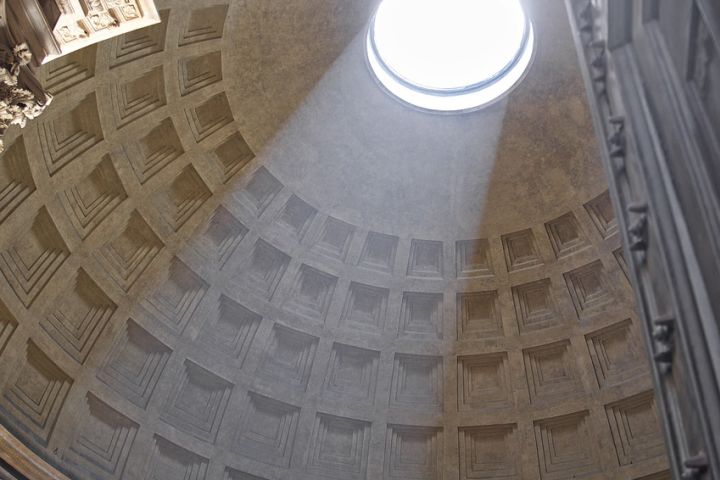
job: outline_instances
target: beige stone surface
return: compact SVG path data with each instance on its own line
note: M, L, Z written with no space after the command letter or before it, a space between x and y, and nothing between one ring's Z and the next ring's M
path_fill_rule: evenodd
M524 82L508 96L480 112L456 116L431 115L408 108L388 96L373 80L363 56L364 29L375 3L344 0L158 1L163 23L78 52L43 67L40 77L56 98L42 118L5 139L9 149L0 160L0 420L27 445L72 478L273 480L348 479L617 479L668 478L651 381L615 222L596 148L563 2L527 2L539 38L535 60Z

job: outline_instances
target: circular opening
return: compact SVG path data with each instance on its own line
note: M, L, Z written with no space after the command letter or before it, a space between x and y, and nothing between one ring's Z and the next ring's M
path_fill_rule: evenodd
M368 33L367 42L368 60L373 71L382 84L394 95L406 102L424 109L447 112L472 110L492 102L512 88L522 77L530 63L534 46L534 37L532 27L524 12L519 0L384 0L377 10Z

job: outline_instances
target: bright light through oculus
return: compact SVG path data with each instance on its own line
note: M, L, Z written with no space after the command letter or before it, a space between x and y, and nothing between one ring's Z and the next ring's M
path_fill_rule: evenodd
M518 0L384 0L378 8L368 35L368 58L373 71L384 86L393 94L407 102L426 109L442 111L461 111L476 108L497 99L519 81L531 61L534 40L532 28Z

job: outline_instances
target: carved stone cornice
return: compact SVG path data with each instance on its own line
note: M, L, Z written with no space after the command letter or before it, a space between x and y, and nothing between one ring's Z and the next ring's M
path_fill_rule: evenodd
M693 480L717 478L720 471L720 436L716 428L720 414L720 337L717 320L720 309L717 280L720 269L720 188L716 168L719 149L717 124L720 101L717 92L718 68L713 62L720 44L720 16L714 2L699 0L691 2L665 2L662 10L656 0L637 2L633 0L566 0L572 23L596 133L603 141L599 146L609 180L609 191L618 215L618 222L641 316L674 478ZM680 18L688 18L686 30L676 28Z
M152 0L5 0L7 7L10 33L17 43L26 42L34 56L34 64L40 65L77 50L107 39L161 22L160 17Z

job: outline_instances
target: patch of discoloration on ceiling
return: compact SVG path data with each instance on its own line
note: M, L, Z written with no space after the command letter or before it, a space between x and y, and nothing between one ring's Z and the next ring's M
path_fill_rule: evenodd
M250 145L258 152L268 143L322 77L338 56L342 54L355 36L364 29L377 1L308 0L270 1L264 0L237 0L228 19L229 31L224 40L223 65L226 77L227 91L237 119Z

